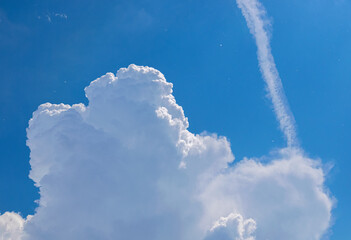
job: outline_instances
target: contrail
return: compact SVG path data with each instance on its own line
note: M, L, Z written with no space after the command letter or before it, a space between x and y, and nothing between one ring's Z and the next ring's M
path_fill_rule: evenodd
M274 110L276 117L279 122L280 128L286 139L288 147L298 147L298 143L296 130L294 116L290 110L288 102L285 95L281 80L272 55L271 51L268 27L271 25L267 18L266 12L262 4L257 0L236 0L238 7L240 8L250 30L256 41L258 58L260 69L273 105Z

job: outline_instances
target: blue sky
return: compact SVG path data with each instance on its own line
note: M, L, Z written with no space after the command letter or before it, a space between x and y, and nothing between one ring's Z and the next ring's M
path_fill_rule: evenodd
M229 137L233 152L238 160L245 156L252 157L265 155L273 148L280 148L285 144L272 111L257 64L256 47L245 21L234 1L225 0L213 1L177 1L159 0L140 1L136 0L122 1L22 1L0 1L0 96L1 100L0 115L1 119L0 136L0 212L15 211L25 214L33 213L36 206L34 202L39 196L29 177L29 150L25 144L28 121L38 105L45 102L74 104L80 102L87 103L83 89L94 79L109 71L113 72L132 63L154 67L160 70L174 86L174 95L189 119L191 131L197 133L204 131L213 132ZM318 157L334 166L327 178L327 185L338 202L333 212L334 222L331 239L344 239L351 235L351 231L348 225L351 221L350 161L351 157L349 135L351 131L351 67L351 23L351 2L340 0L273 1L262 0L272 21L272 49L290 106L296 118L299 139L304 150L313 157Z

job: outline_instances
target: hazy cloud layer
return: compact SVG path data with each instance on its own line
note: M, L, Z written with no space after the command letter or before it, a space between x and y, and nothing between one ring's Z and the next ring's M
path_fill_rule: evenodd
M188 131L188 121L172 94L172 84L167 82L162 74L153 68L131 65L118 71L117 75L109 73L94 81L85 89L90 105L43 104L34 113L27 132L31 168L30 177L40 189L39 207L33 217L26 221L14 213L6 213L0 216L0 235L2 240L95 240L137 239L162 240L226 239L237 240L267 239L274 240L318 240L329 226L332 203L324 187L324 174L318 161L308 158L301 151L284 149L270 156L272 160L265 164L258 159L245 159L228 168L228 164L234 160L229 143L224 137L204 134L197 135Z

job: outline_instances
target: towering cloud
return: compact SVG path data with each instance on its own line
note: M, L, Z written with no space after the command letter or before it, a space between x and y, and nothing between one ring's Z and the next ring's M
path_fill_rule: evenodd
M31 150L31 177L40 189L40 205L32 219L25 225L26 239L40 240L71 239L201 239L206 234L207 226L202 230L198 224L202 217L203 207L197 193L205 183L222 171L233 158L227 139L214 136L194 135L187 130L188 122L181 107L177 105L172 93L172 84L167 82L162 74L155 69L132 65L128 68L119 70L116 76L110 73L94 81L85 89L90 105L63 105L43 104L34 114L29 124L28 135L28 145Z
M34 215L25 220L15 213L5 213L0 216L0 236L2 240L114 240L118 239L181 240L221 240L250 240L255 239L318 240L328 227L332 203L324 186L324 175L319 161L311 159L298 150L284 149L270 155L271 160L265 164L258 159L244 159L231 167L227 167L234 159L229 142L223 137L205 134L194 134L188 131L188 121L172 94L172 84L167 82L162 74L153 68L132 65L120 69L116 75L109 73L94 81L85 89L89 105L42 104L34 114L29 123L27 144L31 150L30 159L31 168L30 177L40 189L39 205Z

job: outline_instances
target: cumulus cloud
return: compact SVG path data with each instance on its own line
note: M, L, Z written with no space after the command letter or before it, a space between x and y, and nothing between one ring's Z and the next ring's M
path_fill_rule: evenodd
M0 215L0 239L3 240L20 240L22 236L23 232L23 228L25 223L25 221L19 214L12 212L7 212L2 215Z
M24 227L29 239L136 239L143 236L149 239L201 239L203 232L191 226L191 222L196 223L201 216L201 206L195 198L199 178L206 180L221 171L233 158L229 144L224 137L194 135L187 130L188 122L181 107L177 105L172 93L172 84L167 82L162 74L155 69L132 65L127 69L120 69L115 77L111 72L94 81L85 90L90 103L87 107L81 104L71 106L65 105L42 104L33 115L28 127L28 145L31 150L31 162L32 169L30 176L40 189L40 204L32 220Z
M292 240L297 239L301 240L316 239L320 239L323 234L328 227L331 215L332 202L327 194L323 185L324 179L324 174L321 168L319 161L305 157L302 153L289 149L284 149L277 153L277 156L273 157L269 163L265 164L256 159L245 159L238 163L234 168L228 169L227 173L217 176L208 186L201 196L206 214L213 218L223 216L233 209L243 215L254 219L257 224L256 234L258 239L281 239Z
M205 240L253 240L256 239L252 236L256 229L256 222L252 219L244 220L242 216L239 214L232 213L226 217L222 217L214 224Z
M107 240L124 239L215 240L251 240L255 239L318 240L329 226L332 202L324 186L324 175L319 161L306 157L302 151L286 149L277 152L268 163L263 163L258 159L245 159L228 168L234 159L229 143L226 138L207 134L194 134L188 131L188 120L172 94L172 86L159 71L152 68L132 65L119 70L117 74L109 73L92 82L85 90L89 105L43 104L34 112L27 131L31 168L30 177L40 189L39 205L33 217L26 221L14 213L6 213L0 216L0 235L3 240L61 240L100 239Z

